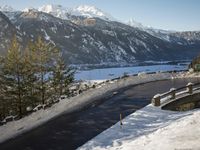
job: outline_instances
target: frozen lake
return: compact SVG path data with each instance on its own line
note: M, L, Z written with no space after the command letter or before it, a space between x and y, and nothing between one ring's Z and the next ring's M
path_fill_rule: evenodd
M77 72L75 75L75 79L78 80L104 80L116 78L124 75L125 74L129 75L136 74L142 72L149 72L166 71L170 71L177 70L175 71L181 70L185 70L189 67L186 65L153 65L151 66L142 66L126 67L112 68L94 69L90 70L78 71Z

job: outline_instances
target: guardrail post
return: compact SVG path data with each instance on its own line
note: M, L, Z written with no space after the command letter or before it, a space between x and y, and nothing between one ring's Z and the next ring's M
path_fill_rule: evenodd
M155 95L152 99L152 105L156 106L160 106L160 94Z
M120 112L120 126L122 126L123 125L122 120L122 114Z
M193 93L193 83L189 82L191 83L189 83L186 85L188 93L191 94Z
M171 88L170 91L171 98L169 99L175 99L176 97L176 89L175 88Z

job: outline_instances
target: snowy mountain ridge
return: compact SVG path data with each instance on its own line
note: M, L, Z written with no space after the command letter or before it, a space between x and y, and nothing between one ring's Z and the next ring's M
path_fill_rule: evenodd
M132 18L131 17L127 23L126 21L126 24L132 27L137 28L150 34L151 35L163 40L170 42L170 34L177 32L175 31L166 30L158 29L154 28L150 26L146 26L141 23L136 21Z
M39 11L43 12L48 13L56 17L63 19L68 19L68 17L71 11L71 9L63 7L64 6L59 5L55 5L47 4L49 5L45 5L43 6L38 8L38 12Z
M97 8L94 6L85 5L81 5L73 9L74 14L76 14L76 13L82 16L88 17L90 18L97 17L102 19L107 20L113 21L117 19L115 19L109 14L105 12L104 12L98 8Z
M17 11L15 9L8 5L2 5L4 6L0 6L0 11L6 12L10 12Z
M141 23L136 21L132 18L130 18L126 24L130 26L134 27L145 30L147 28L149 28L145 26Z
M61 5L47 4L48 5L44 5L38 8L32 8L34 7L29 8L25 8L20 12L27 12L31 9L32 10L39 11L43 12L48 13L56 17L63 19L70 19L69 15L70 16L82 16L88 18L98 18L109 21L115 21L116 19L109 14L94 6L86 5L82 5L72 8L67 8ZM0 11L8 13L12 13L17 11L10 6L6 5L2 6L0 6ZM8 16L9 18L11 17L9 16Z
M66 8L60 5L55 5L49 4L38 8L38 11L40 11L51 14L56 17L63 19L68 19L70 15L75 16L83 16L89 18L93 18L95 17L100 18L104 20L108 20L112 21L115 20L112 16L107 13L106 13L99 9L94 6L85 5L81 5L77 7L73 8Z
M156 61L167 60L176 60L191 59L199 53L200 41L200 32L170 33L169 34L161 30L145 29L133 27L124 23L98 18L100 17L91 18L80 16L76 13L76 16L71 15L76 11L71 9L65 8L59 5L53 6L48 4L47 6L39 9L30 8L26 9L22 12L3 12L6 16L2 15L2 21L11 25L10 27L15 31L19 30L21 36L24 44L25 44L27 40L35 40L38 36L42 36L45 40L58 46L63 51L63 56L68 64L111 64L116 63L120 64L133 63L137 61L147 61L152 60ZM88 11L100 16L103 17L104 15L96 10L95 8L83 6L75 9L83 12ZM8 44L0 43L4 47L1 52L6 51L6 46L10 46ZM2 39L10 40L12 36L7 37L5 34ZM2 33L6 33L4 30ZM67 19L62 19L63 17Z

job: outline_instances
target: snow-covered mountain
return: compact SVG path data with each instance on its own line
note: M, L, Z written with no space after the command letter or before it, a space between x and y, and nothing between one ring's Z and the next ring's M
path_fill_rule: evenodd
M2 5L4 6L0 6L0 11L4 13L11 21L15 21L15 16L21 12L16 10L10 6L6 5Z
M176 32L174 31L170 31L166 30L158 29L152 27L146 26L141 23L136 21L132 18L126 23L126 24L131 26L135 28L137 28L150 34L153 36L163 40L171 42L170 41L170 34Z
M132 17L126 24L133 27L148 33L153 36L158 38L167 42L174 43L178 43L180 45L194 44L196 40L199 41L200 39L200 33L199 31L195 31L189 32L191 31L185 32L180 32L168 30L158 29L152 27L146 26L145 27L142 23L135 21Z
M140 61L147 60L171 60L192 58L199 53L200 45L200 32L172 33L162 30L157 30L145 27L131 20L129 25L116 21L112 21L110 16L94 7L85 6L80 6L73 9L65 8L59 5L47 5L37 9L30 8L18 13L11 11L3 11L4 15L8 12L13 13L13 17L8 16L10 20L5 16L1 18L5 23L7 22L12 27L14 32L19 32L25 44L28 40L36 39L38 36L42 36L45 40L54 44L62 50L66 62L76 64L96 64L103 63L101 64L112 63L133 63L138 60ZM7 38L6 34L11 28L6 31L6 33L3 27L0 33L2 39L9 40L13 34ZM6 50L5 42L1 40L0 44L2 52ZM9 46L8 42L7 46Z
M145 30L147 27L143 25L142 24L142 23L136 21L132 18L130 18L127 23L129 25L133 27L134 27Z
M17 38L21 40L20 34L16 28L7 17L7 16L0 11L0 54L4 54L9 47L10 45L11 40L13 39L13 35L17 35L15 36L19 37Z
M93 18L95 17L100 18L106 20L108 20L113 21L117 19L115 19L109 14L99 9L94 6L85 5L81 5L73 9L73 13L71 14L75 15L86 16L84 17Z
M38 8L38 12L39 11L51 14L56 17L63 19L68 19L69 14L70 16L71 9L63 7L64 6L58 5L52 5L48 4L50 5L45 5L41 7Z
M6 5L2 5L4 6L0 6L0 11L5 12L11 12L16 11L16 10L12 8L13 7Z
M30 10L39 11L47 13L52 15L55 17L61 18L62 19L66 19L70 20L72 17L73 16L81 16L87 18L101 18L101 19L109 21L109 20L112 21L117 20L109 14L99 9L94 6L85 5L81 5L77 7L73 8L67 8L61 5L58 5L48 4L43 6L42 6L37 9L35 8L25 8L20 12L27 12ZM21 11L17 11L11 7L6 5L4 6L0 6L0 11L4 12L6 15L8 17L13 20L14 16L15 18L16 12L20 13L19 12Z
M93 6L85 5L81 5L77 7L73 8L66 8L60 5L55 5L49 4L38 8L38 11L40 11L51 14L56 17L63 19L68 19L72 18L69 16L82 16L88 18L100 18L106 20L115 20L112 16Z

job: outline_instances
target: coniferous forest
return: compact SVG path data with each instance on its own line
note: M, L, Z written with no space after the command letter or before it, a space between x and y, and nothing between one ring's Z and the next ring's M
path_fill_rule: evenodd
M2 120L7 116L15 116L16 119L28 114L35 107L39 105L44 107L52 105L61 95L68 95L68 85L73 82L74 78L74 71L63 62L61 51L52 44L50 43L46 43L40 36L33 42L29 42L25 48L20 46L20 44L15 35L8 50L6 54L0 58L0 120Z

